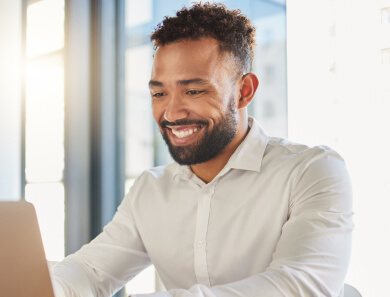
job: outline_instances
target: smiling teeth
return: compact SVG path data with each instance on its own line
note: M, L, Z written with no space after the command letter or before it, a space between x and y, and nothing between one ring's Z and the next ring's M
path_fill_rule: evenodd
M196 129L192 129L185 131L178 131L172 130L172 132L175 136L179 138L183 138L188 136L191 135L199 130L198 128L194 128Z

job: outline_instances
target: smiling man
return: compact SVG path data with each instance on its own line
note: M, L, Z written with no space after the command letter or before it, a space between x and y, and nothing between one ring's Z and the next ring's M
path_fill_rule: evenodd
M248 119L246 107L252 99L258 86L258 80L254 74L245 72L238 58L230 51L222 50L219 41L212 37L205 36L195 40L186 39L163 45L161 41L156 40L157 50L155 55L150 86L154 118L159 125L164 139L174 160L181 165L190 165L193 172L205 182L210 182L225 165L230 157L245 137L248 131ZM162 34L156 31L155 35Z
M248 19L238 11L230 11L218 4L197 4L189 9L184 8L174 17L166 17L151 37L156 49L151 77L149 83L154 118L175 162L169 165L148 170L138 178L121 204L113 219L99 236L75 254L68 257L52 269L53 282L57 296L110 296L146 267L153 263L167 290L141 296L156 297L228 297L343 296L343 282L349 262L352 228L352 198L349 178L342 157L327 147L309 147L266 135L256 120L247 116L247 107L253 98L259 84L257 77L251 72L255 30Z

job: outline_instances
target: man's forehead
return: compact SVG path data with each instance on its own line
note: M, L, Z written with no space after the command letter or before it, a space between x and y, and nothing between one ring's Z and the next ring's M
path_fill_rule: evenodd
M229 72L237 72L231 68L237 66L236 60L232 53L226 51L222 51L217 40L213 38L204 38L197 40L183 40L173 43L161 46L156 49L155 55L153 63L152 76L157 75L162 75L166 74L175 75L183 74L185 79L201 77L201 78L210 74L210 72L221 71L228 69Z
M212 54L217 55L221 54L219 42L213 38L207 37L196 40L188 39L180 40L164 45L157 47L155 53L155 58L161 55L173 54L182 55L188 55L204 57L208 56Z
M218 44L214 44L206 42L186 41L181 42L177 42L173 44L165 45L157 49L154 57L152 75L168 75L181 76L186 79L191 78L202 77L208 73L220 63L220 56L218 50Z

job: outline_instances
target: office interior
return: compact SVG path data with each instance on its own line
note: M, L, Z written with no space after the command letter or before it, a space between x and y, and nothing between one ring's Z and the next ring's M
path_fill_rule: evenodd
M96 236L111 219L117 207L138 175L147 168L166 164L172 161L152 117L148 85L154 50L149 38L152 30L164 17L191 3L182 0L0 0L0 200L27 200L35 205L48 261L59 261ZM390 264L390 223L388 219L390 198L390 1L284 0L221 0L228 8L238 8L251 19L256 28L255 62L253 69L260 81L258 92L248 111L259 120L268 134L311 145L327 145L339 152L345 160L350 173L354 191L355 227L351 260L346 282L358 288L363 296L387 296L387 268ZM147 293L163 286L151 266L127 285L127 292Z

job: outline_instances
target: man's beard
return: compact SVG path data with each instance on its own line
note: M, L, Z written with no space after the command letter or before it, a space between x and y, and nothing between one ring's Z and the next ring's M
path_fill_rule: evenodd
M179 120L175 122L162 121L160 124L162 128L162 132L161 133L167 145L172 158L181 165L193 165L206 162L217 156L234 138L236 134L237 124L237 110L235 106L235 100L231 97L227 111L219 123L217 123L211 131L207 130L209 123L203 120ZM202 125L202 129L204 129L204 136L196 142L186 146L174 146L169 139L166 126L174 126L177 125Z

